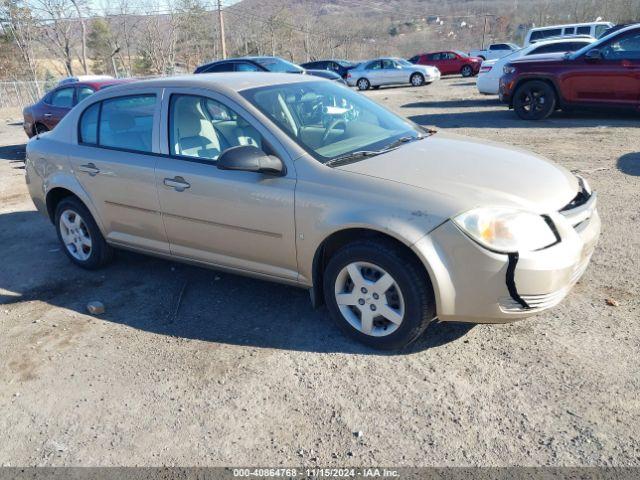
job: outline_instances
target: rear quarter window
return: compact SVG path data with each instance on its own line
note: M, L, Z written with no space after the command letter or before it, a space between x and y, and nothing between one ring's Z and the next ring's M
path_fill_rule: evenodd
M85 109L80 118L79 125L79 143L97 145L97 131L100 103L96 103Z

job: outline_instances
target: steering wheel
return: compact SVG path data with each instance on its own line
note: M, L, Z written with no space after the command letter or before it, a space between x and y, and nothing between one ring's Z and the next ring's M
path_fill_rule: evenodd
M329 124L326 128L322 137L322 142L326 141L328 137L331 130L341 123L343 123L346 130L346 122L344 118L338 118L336 119L335 119L331 122Z

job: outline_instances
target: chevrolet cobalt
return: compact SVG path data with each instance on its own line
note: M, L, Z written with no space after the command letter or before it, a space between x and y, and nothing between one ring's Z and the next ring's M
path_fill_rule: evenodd
M325 303L336 324L355 338L375 348L396 349L415 341L431 321L506 322L535 314L559 303L586 269L601 230L595 197L586 180L532 153L446 133L423 130L358 93L331 82L303 75L222 73L141 81L100 91L80 102L53 130L28 141L25 177L36 208L53 222L64 251L74 264L94 270L110 260L116 247L308 288L315 307Z

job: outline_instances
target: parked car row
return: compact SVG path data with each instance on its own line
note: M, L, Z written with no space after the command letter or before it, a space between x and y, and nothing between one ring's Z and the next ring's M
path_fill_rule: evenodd
M416 87L430 84L445 75L459 74L465 77L478 75L477 88L483 94L497 94L523 119L546 119L555 109L583 105L636 105L640 98L636 32L639 25L617 26L607 22L593 22L586 24L562 25L532 29L527 35L524 49L508 43L491 44L487 49L473 52L469 55L460 51L440 51L417 54L408 60L392 57L378 58L357 63L344 60L319 60L299 65L274 56L251 56L211 62L197 67L194 73L249 72L272 72L314 75L364 90L391 85L411 85ZM35 104L24 109L24 129L29 137L53 128L71 108L85 97L101 89L131 80L97 76L67 77Z
M567 109L579 107L620 107L636 109L640 108L640 24L636 24L615 31L572 52L530 56L525 55L508 61L502 68L502 75L499 80L499 98L514 110L520 118L528 120L538 120L546 118L558 109Z
M595 38L585 39L580 38L575 39L563 39L549 40L535 43L515 51L510 54L497 59L487 60L482 63L477 80L477 87L480 93L497 95L499 91L499 80L503 73L503 68L506 63L524 57L532 59L539 55L563 52L571 52L579 49L595 41Z

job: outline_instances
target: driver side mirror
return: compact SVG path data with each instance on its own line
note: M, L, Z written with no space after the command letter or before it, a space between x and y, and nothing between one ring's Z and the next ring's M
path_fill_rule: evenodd
M587 61L595 61L602 60L603 56L602 57L602 52L598 49L594 48L586 52L584 56Z
M278 158L272 155L268 155L260 149L254 146L244 145L229 148L222 152L217 161L217 168L221 170L227 170L246 171L260 173L268 175L281 176L285 174L286 170L282 161Z

